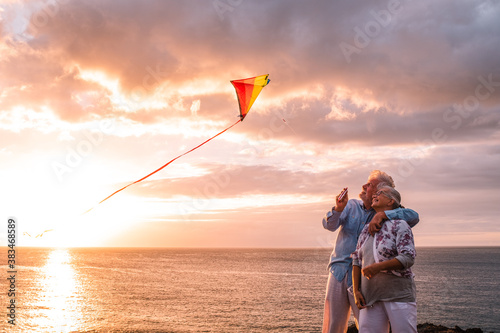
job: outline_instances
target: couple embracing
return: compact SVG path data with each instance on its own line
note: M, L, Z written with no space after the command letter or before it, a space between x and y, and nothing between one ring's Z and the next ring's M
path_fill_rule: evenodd
M401 206L401 195L396 191L393 179L384 172L375 169L370 175L359 196L361 200L349 200L347 195L337 195L335 206L327 213L322 222L325 229L339 232L329 263L329 273L325 301L323 325L323 333L346 333L349 315L352 309L360 333L376 333L389 332L390 327L394 333L417 333L416 290L411 270L416 254L411 228L420 220L416 212Z

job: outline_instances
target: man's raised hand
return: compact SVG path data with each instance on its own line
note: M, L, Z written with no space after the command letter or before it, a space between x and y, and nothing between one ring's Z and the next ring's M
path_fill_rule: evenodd
M342 212L347 204L348 200L348 189L347 187L343 189L340 194L336 196L336 200L335 211L340 212Z

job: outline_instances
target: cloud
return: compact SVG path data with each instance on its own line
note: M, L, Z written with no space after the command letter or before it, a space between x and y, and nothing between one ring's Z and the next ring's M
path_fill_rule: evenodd
M498 44L498 21L493 19L500 6L491 2L482 2L425 4L401 1L397 11L390 13L387 1L351 4L342 4L320 1L313 6L305 3L262 2L242 3L220 18L212 3L177 2L151 1L146 5L131 1L121 2L119 6L111 2L68 2L54 4L54 9L42 6L30 16L33 37L25 44L9 45L17 53L5 60L3 69L12 68L26 72L8 76L17 79L24 77L25 81L8 83L13 88L26 83L28 73L37 74L28 80L33 89L25 93L23 97L38 95L42 83L56 86L42 93L57 101L53 106L63 118L73 120L83 117L83 109L73 103L71 94L64 94L62 87L70 87L74 91L93 89L77 78L78 70L104 71L110 78L117 78L123 92L136 95L153 94L156 89L171 90L185 83L207 78L218 79L224 72L230 79L244 74L270 72L274 87L270 93L284 96L297 91L309 92L319 85L327 88L321 99L323 106L330 106L330 87L342 87L347 93L373 101L390 112L424 112L437 103L447 107L473 93L478 77L493 74L499 80L498 50L492 46ZM363 32L369 43L351 56L352 62L347 62L339 46L342 42L356 45L357 31ZM220 108L203 104L207 114L219 113ZM487 103L498 102L498 94L493 94ZM37 24L43 14L47 17L45 25ZM356 112L357 106L349 105L346 112ZM189 96L177 96L178 101Z
M381 169L393 176L397 185L405 191L426 192L437 190L441 192L463 190L473 190L494 191L500 187L497 169L500 157L496 145L471 145L459 148L452 146L421 147L420 151L408 150L409 155L391 156L383 151L369 158L371 165L362 165L364 156L360 155L357 159L331 170L318 171L307 167L288 169L270 165L249 165L197 164L198 168L204 170L202 174L145 181L129 189L130 193L143 197L158 198L173 198L181 196L205 199L243 197L250 195L290 195L318 197L332 197L346 185L350 185L350 198L356 198L359 190L368 177L369 172L375 169ZM326 157L316 157L317 163Z
M344 186L349 186L353 197L372 169L382 169L392 174L410 202L420 204L418 194L429 200L437 191L453 191L461 201L469 192L495 193L498 183L498 148L500 141L500 39L499 3L491 1L393 1L335 2L324 0L311 2L283 0L226 2L229 7L219 8L211 1L85 1L5 1L0 14L0 136L6 140L0 151L12 163L27 165L31 150L52 179L56 178L50 166L53 161L64 163L68 153L86 142L86 133L100 131L96 124L103 120L114 120L114 126L70 174L65 174L64 182L85 179L89 184L95 174L102 175L107 187L136 179L236 122L238 111L234 90L228 80L269 73L271 80L244 122L194 153L158 177L131 188L129 193L152 200L175 200L181 196L228 201L246 196L266 198L297 198L328 206L332 196Z
M332 174L317 175L313 173L298 171L281 170L275 167L263 165L243 166L210 165L206 166L208 173L204 175L189 177L148 181L132 190L141 196L152 197L163 197L183 195L191 197L197 197L208 198L213 197L222 198L242 196L256 194L270 194L274 195L287 194L322 194L329 193L320 185L324 182L331 182Z

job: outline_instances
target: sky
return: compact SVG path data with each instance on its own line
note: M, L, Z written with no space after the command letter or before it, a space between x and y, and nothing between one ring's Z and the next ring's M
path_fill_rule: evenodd
M417 246L500 246L500 33L500 1L402 0L341 1L245 0L130 1L73 0L27 1L1 0L0 17L0 218L5 221L0 236L6 242L8 218L15 218L18 246L284 247L331 247L338 233L325 230L320 222L342 188L349 187L349 199L356 199L371 170L383 170L392 176L402 196L402 204L419 212L420 222L413 230ZM95 204L119 188L142 177L236 122L239 107L230 81L264 74L272 81L264 88L245 120L197 150L181 158L148 179L121 192L95 208Z

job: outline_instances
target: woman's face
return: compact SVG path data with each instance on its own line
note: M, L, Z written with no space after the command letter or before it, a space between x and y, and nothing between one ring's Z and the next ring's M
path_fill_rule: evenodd
M380 190L376 192L375 192L372 197L372 207L374 208L383 207L387 207L390 203L392 199L390 197L388 193L387 194L384 190Z

